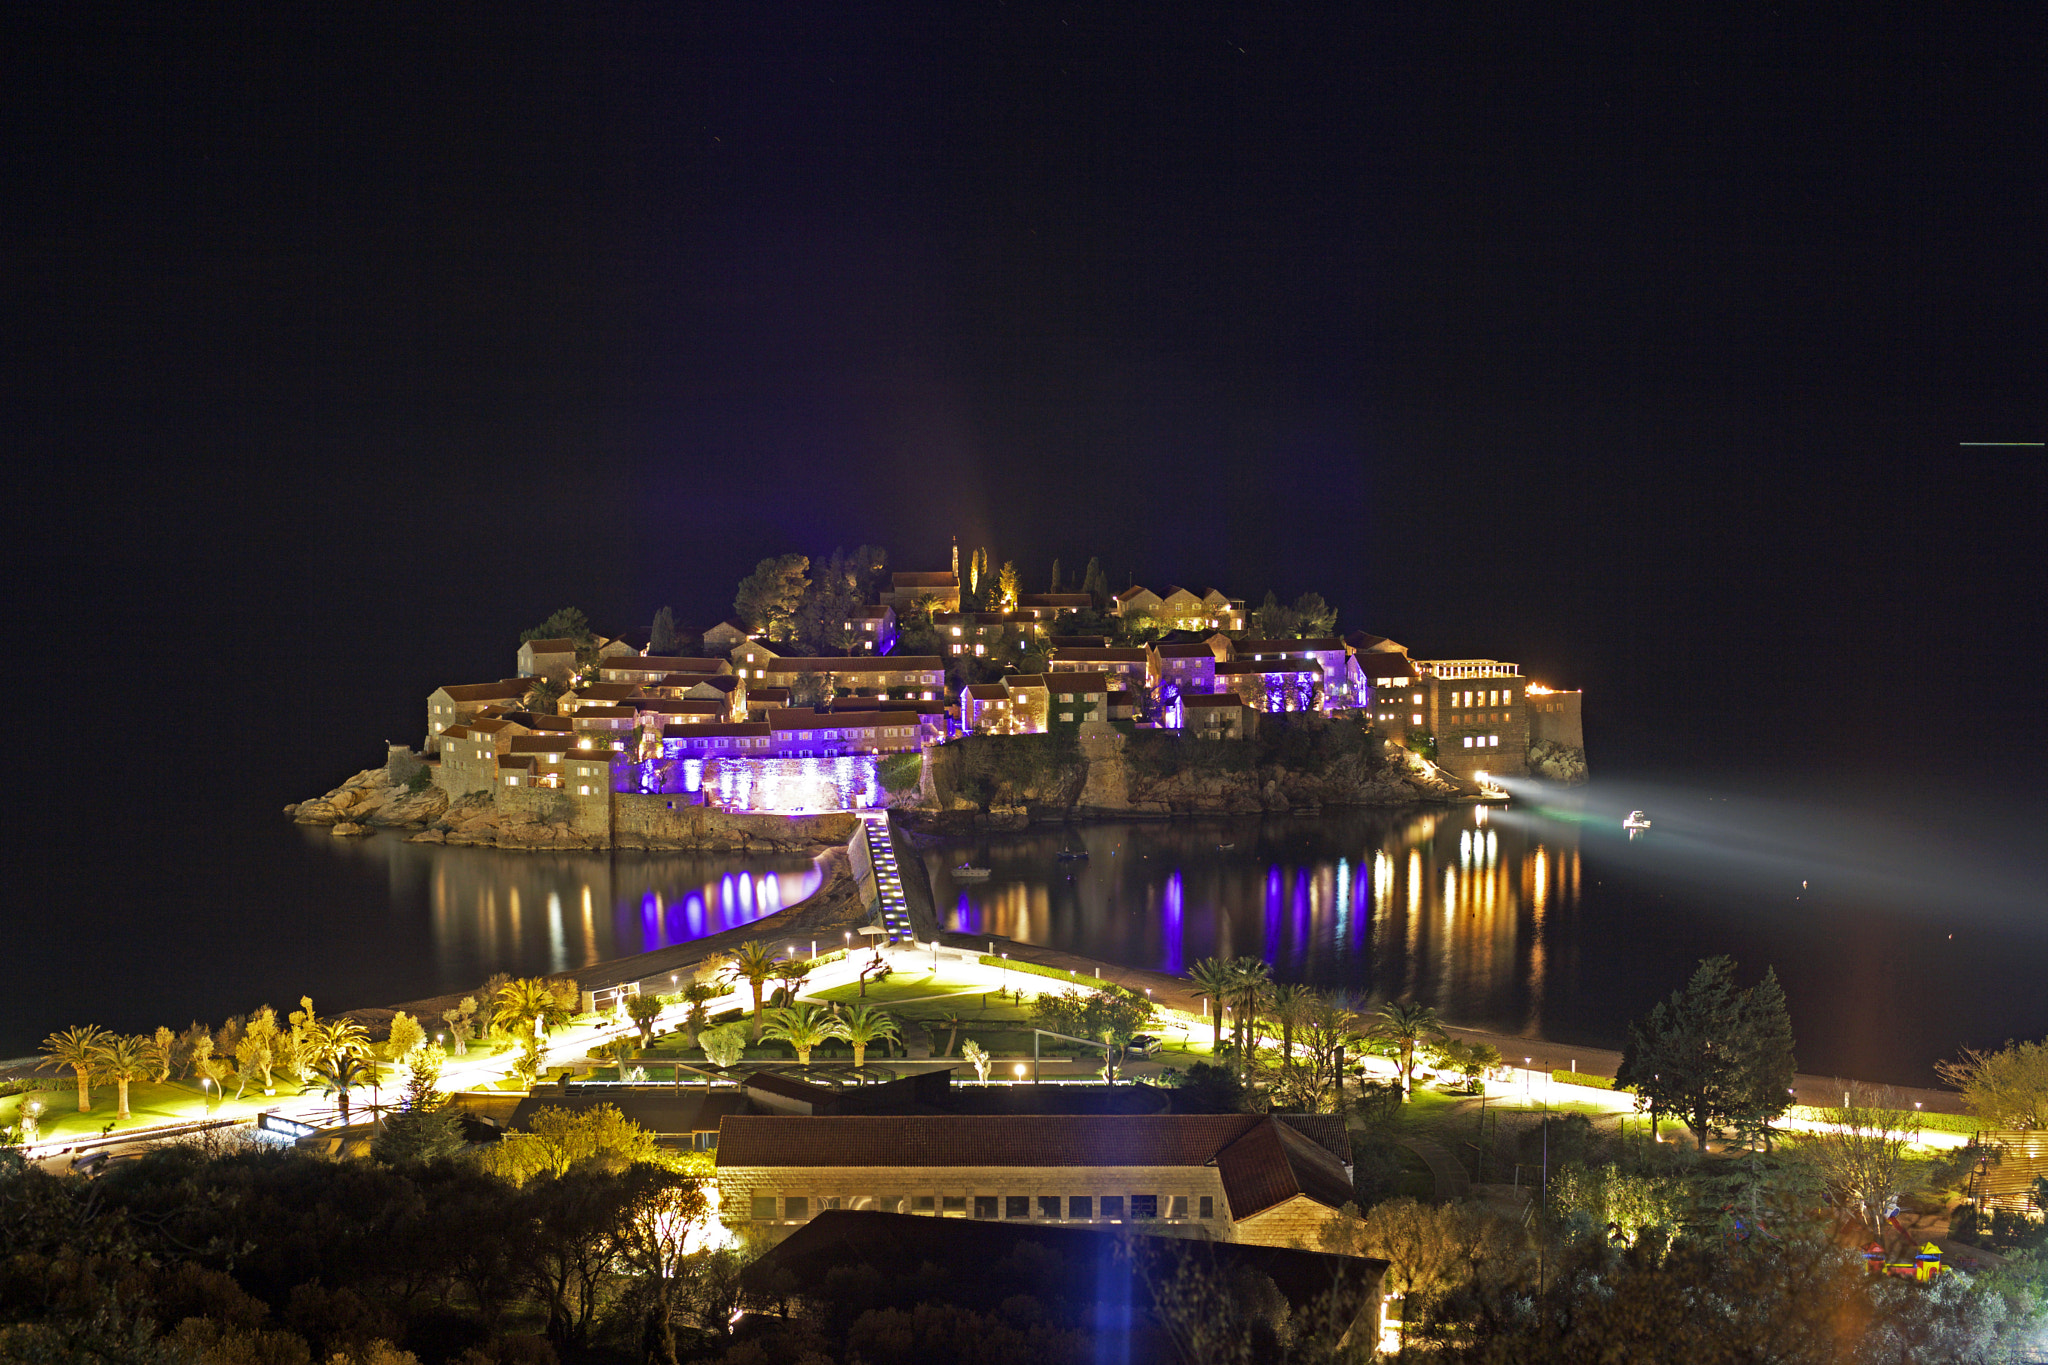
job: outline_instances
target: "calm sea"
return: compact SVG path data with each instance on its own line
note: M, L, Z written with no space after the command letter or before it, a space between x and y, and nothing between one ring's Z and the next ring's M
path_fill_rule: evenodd
M2048 936L2028 877L2003 870L1997 839L1921 822L1873 823L1868 817L1638 788L1619 794L1652 807L1653 832L1632 843L1619 833L1620 808L1596 794L1491 812L1365 813L1105 825L947 844L925 858L950 925L1176 972L1208 954L1261 956L1285 977L1355 993L1425 1000L1454 1022L1590 1045L1618 1046L1628 1021L1681 982L1700 956L1728 952L1751 974L1775 966L1791 1001L1803 1069L1914 1083L1959 1047L2048 1034ZM133 1032L313 996L322 1010L385 1003L474 986L492 971L557 971L750 923L811 890L809 859L516 853L407 844L386 833L355 841L292 825L254 798L224 804L207 823L167 824L146 809L116 811L90 845L50 844L18 860L7 926L8 989L0 994L0 1057L26 1054L49 1030L87 1021ZM995 869L988 882L954 884L946 869L966 858ZM1070 836L1092 854L1077 864L1054 857Z

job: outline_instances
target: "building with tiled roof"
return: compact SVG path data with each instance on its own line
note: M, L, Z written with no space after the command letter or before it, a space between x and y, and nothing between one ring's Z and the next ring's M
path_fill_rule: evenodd
M1182 1115L910 1114L813 1116L733 1115L720 1121L718 1176L722 1206L730 1216L765 1225L798 1223L825 1207L1071 1224L1178 1225L1224 1240L1280 1245L1314 1242L1317 1233L1353 1195L1348 1168L1335 1154L1278 1118L1264 1115Z
M431 693L428 699L428 720L425 749L429 753L438 753L443 732L453 726L475 718L486 708L505 703L516 703L523 699L532 684L528 679L513 679L492 683L442 686Z

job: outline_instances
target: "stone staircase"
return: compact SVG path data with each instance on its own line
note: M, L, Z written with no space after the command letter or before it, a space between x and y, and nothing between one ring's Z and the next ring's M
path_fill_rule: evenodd
M886 812L862 812L860 817L866 825L869 848L881 902L881 921L890 942L911 942L915 937Z

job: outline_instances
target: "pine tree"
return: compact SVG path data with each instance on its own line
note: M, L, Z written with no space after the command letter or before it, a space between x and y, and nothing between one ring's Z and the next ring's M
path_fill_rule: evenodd
M657 611L653 619L649 639L649 652L656 656L673 656L678 646L674 616L670 607L664 606Z
M1107 579L1098 558L1091 557L1085 570L1081 590L1090 594L1097 611L1105 610L1110 596Z
M1049 593L1056 594L1061 593L1061 567L1060 560L1056 557L1052 562Z
M1632 1025L1615 1084L1636 1093L1653 1115L1675 1114L1685 1122L1703 1151L1710 1136L1731 1127L1748 1132L1759 1131L1787 1107L1794 1064L1789 1016L1774 973L1749 992L1736 988L1734 960L1723 955L1703 960L1686 986Z

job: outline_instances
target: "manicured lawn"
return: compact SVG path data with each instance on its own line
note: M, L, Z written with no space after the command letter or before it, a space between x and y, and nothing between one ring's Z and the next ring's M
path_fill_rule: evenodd
M130 1085L130 1120L117 1121L118 1097L116 1086L97 1082L92 1089L93 1107L88 1113L77 1112L75 1086L67 1084L63 1090L37 1092L0 1099L0 1123L15 1123L22 1101L39 1098L45 1106L38 1127L43 1140L96 1135L112 1123L117 1131L149 1125L217 1118L251 1116L287 1097L298 1096L300 1089L280 1077L276 1096L266 1096L254 1088L239 1101L230 1098L210 1104L195 1082L135 1083Z
M880 982L868 983L866 996L862 997L859 986L851 983L806 995L801 998L848 1003L891 1003L931 996L981 995L982 988L931 974L913 977L899 972Z

